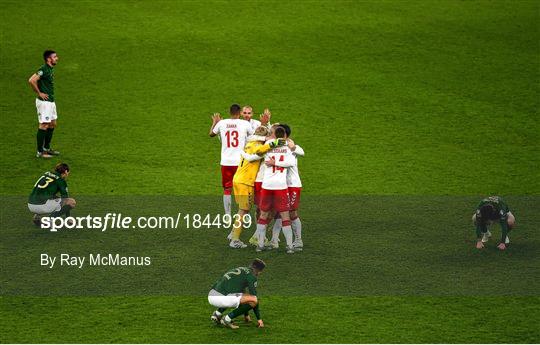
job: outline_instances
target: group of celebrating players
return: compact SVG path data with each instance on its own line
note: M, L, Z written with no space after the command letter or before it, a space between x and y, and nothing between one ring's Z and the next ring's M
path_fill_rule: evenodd
M256 251L279 248L279 237L282 230L285 238L287 254L303 250L302 225L298 213L302 185L299 174L297 157L304 156L304 150L291 139L291 127L282 123L270 124L271 112L266 108L259 120L253 119L253 107L234 104L230 107L230 118L224 119L217 113L213 115L209 136L219 136L221 143L221 165L224 211L231 215L232 193L239 208L233 229L228 237L231 248L244 248L248 246L239 239L243 228L242 222L249 213L254 205L257 209L257 228L249 243L256 246ZM245 321L250 322L249 310L253 310L259 327L264 327L259 308L257 289L258 278L267 265L261 260L256 258L249 267L236 267L223 274L214 284L208 294L208 302L216 308L211 317L211 321L235 329L239 327L232 320L243 314ZM29 78L29 82L37 97L35 101L38 115L37 158L49 158L60 153L52 149L50 145L57 118L54 96L54 68L59 58L53 50L46 50L43 55L45 64ZM58 217L68 217L77 202L69 197L66 179L70 173L69 165L59 162L52 171L43 173L34 185L28 200L28 208L34 215L34 223L39 226L42 216ZM508 234L515 226L516 220L505 201L496 195L481 200L472 218L476 231L476 248L483 249L491 236L489 226L498 222L502 228L498 249L505 250L510 242ZM266 239L266 227L274 220L271 241ZM228 313L224 312L230 308L234 309Z
M223 120L218 112L212 116L212 125L209 132L210 137L218 136L221 142L221 168L223 192L223 201L225 214L231 214L232 193L239 210L233 228L228 237L231 248L244 248L248 246L240 239L243 227L242 221L254 205L257 210L257 228L248 242L256 247L256 251L279 248L279 236L282 231L286 241L286 253L292 253L303 250L302 225L298 213L302 185L298 169L298 157L304 155L304 150L291 139L291 128L286 124L280 123L270 124L271 114L269 110L265 109L259 120L253 119L253 107L234 104L230 106L230 118ZM275 219L270 242L266 236L266 227Z

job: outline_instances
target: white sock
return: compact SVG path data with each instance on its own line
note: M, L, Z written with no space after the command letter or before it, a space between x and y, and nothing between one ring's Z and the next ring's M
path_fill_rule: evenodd
M282 230L285 237L286 241L288 247L292 246L293 241L293 237L292 230L290 225L282 227Z
M302 225L299 217L291 221L291 226L294 233L295 239L296 240L301 240Z
M276 218L272 231L272 241L274 242L278 242L280 233L281 232L282 222L281 218L277 219Z
M227 314L225 317L225 321L228 322L232 322L232 320Z
M216 316L221 317L222 313L221 313L217 310L215 310L214 314L215 312Z
M231 197L230 193L229 195L224 194L223 197L223 201L225 214L231 215Z
M256 234L258 242L258 246L261 247L263 247L264 246L266 230L266 224L261 224L257 223L257 227Z

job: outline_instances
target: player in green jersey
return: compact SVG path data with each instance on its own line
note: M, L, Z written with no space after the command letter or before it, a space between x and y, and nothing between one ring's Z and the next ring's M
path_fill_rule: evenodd
M68 165L64 163L60 163L55 166L54 171L43 173L36 182L28 199L28 208L34 215L34 223L39 226L41 215L47 215L51 217L58 217L64 215L69 216L69 212L77 205L75 199L69 197L66 179L70 173L70 169Z
M248 313L252 308L258 320L258 327L263 328L264 324L260 314L256 288L258 275L265 269L266 265L261 259L255 259L252 263L250 267L237 267L226 272L212 287L208 295L208 300L210 304L218 308L211 316L211 320L233 329L240 328L233 323L233 319L240 315L246 315L246 321L249 321ZM228 308L236 308L227 315L223 316L224 311ZM247 288L248 293L245 292Z
M39 125L37 135L37 157L46 158L51 158L51 156L60 154L59 152L51 149L50 145L57 120L57 115L54 92L54 68L58 61L58 57L55 51L51 50L46 50L43 55L45 64L40 67L37 72L32 75L29 80L30 85L37 95L36 101L36 105L38 116Z
M515 218L508 206L503 199L497 196L492 196L482 200L479 204L472 218L474 224L476 229L477 240L476 247L480 249L484 248L484 243L488 241L491 236L488 226L495 222L499 222L502 231L500 244L497 247L501 250L505 250L510 241L508 235L509 231L515 226Z

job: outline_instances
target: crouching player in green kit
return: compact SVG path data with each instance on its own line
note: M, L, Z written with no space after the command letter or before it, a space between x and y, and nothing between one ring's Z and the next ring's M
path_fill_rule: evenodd
M475 213L472 218L474 224L476 228L477 241L476 248L480 249L484 248L484 243L488 241L491 236L488 226L495 222L499 222L502 231L500 244L497 247L501 250L505 250L510 241L508 235L509 231L515 226L515 218L508 206L503 200L503 199L497 196L492 196L482 200L478 206Z
M257 286L257 278L267 265L261 259L256 259L252 262L251 267L238 267L230 270L223 275L212 287L208 295L208 300L211 305L219 308L211 315L211 320L217 324L219 323L230 328L235 329L240 327L233 323L233 319L243 314L248 322L250 321L248 313L252 308L258 320L258 328L265 327L260 315L259 306L256 288ZM224 316L223 313L228 308L236 308ZM244 293L247 288L250 293Z
M76 206L76 200L69 197L66 179L70 173L70 167L65 163L60 163L55 166L54 171L42 174L35 184L29 197L28 202L28 208L34 215L33 221L37 226L41 226L41 216L58 217L64 215L69 216L70 210Z

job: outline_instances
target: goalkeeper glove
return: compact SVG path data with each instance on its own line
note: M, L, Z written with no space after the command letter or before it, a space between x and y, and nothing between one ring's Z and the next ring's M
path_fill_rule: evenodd
M286 143L286 139L282 138L278 138L280 139L275 139L270 142L269 145L272 149L273 148L281 146L284 146Z

